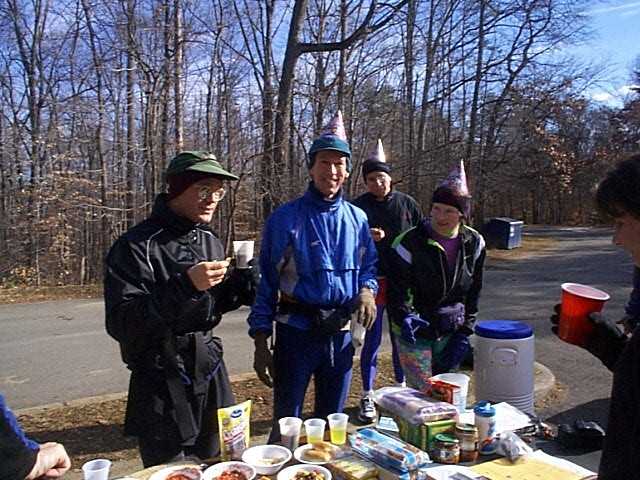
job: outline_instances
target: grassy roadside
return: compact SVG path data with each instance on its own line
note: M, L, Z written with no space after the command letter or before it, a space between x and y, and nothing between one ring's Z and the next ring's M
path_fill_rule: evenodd
M47 287L38 287L20 286L8 288L0 288L0 305L7 304L28 303L45 301L62 300L102 298L102 284L80 286L78 285ZM529 235L523 235L522 244L520 248L508 250L489 249L486 256L490 261L510 261L529 257L553 248L557 241L547 237L537 237Z

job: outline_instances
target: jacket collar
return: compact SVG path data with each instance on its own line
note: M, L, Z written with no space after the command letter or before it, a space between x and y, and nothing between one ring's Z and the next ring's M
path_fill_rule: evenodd
M151 213L151 217L166 227L182 234L186 233L192 230L200 224L195 223L188 219L175 213L168 205L168 196L165 192L157 196Z
M463 223L460 227L458 235L462 243L466 243L471 240L473 237L472 231L465 225ZM420 224L420 229L427 237L431 239L433 238L432 231L431 223L429 218L424 218Z
M341 188L334 198L330 199L325 198L321 192L316 188L312 181L309 184L308 188L303 197L305 201L322 210L332 210L339 207L339 206L343 201L343 189Z

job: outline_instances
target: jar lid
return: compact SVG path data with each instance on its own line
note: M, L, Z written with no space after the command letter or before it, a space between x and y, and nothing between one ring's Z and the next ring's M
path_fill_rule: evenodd
M456 430L458 430L463 433L475 433L477 432L477 428L474 424L464 423L458 423L460 424L456 424Z
M440 434L436 434L434 438L438 442L453 444L455 444L460 443L458 439L452 435L445 433L438 433Z

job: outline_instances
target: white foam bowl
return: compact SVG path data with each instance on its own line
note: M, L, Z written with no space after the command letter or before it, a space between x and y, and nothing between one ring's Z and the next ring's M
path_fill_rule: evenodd
M279 472L277 476L277 480L294 480L295 476L298 472L311 472L315 471L323 475L324 480L331 480L332 478L330 471L324 467L317 465L302 464L298 465L294 465L286 468Z
M253 467L257 474L266 475L275 475L291 458L291 452L285 447L278 445L258 445L245 450L242 456L242 460ZM277 458L279 461L272 463L266 463ZM264 461L266 458L267 462Z
M256 475L255 469L250 465L246 463L237 461L226 461L213 465L205 470L202 477L203 480L215 480L224 472L232 469L236 469L243 473L247 480L253 480Z

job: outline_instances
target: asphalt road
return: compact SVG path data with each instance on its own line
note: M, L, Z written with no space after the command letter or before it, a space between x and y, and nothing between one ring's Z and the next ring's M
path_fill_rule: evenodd
M588 283L608 291L612 297L605 310L617 318L622 315L622 310L630 291L632 263L626 254L611 244L611 231L604 229L527 227L526 232L552 237L557 240L552 250L531 254L514 261L488 261L479 319L511 319L524 321L533 326L536 336L536 359L550 368L568 389L568 397L565 402L553 404L541 415L559 421L577 416L599 420L604 424L612 375L594 358L580 349L559 341L549 330L548 319L552 306L559 298L559 284L565 281ZM125 391L128 383L128 373L121 362L117 345L104 331L104 307L101 301L77 300L0 306L0 389L14 409ZM216 333L224 339L226 362L231 373L251 372L253 348L246 331L247 308L227 315Z

